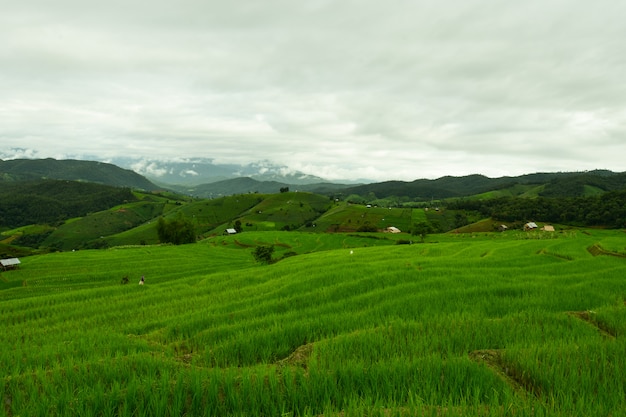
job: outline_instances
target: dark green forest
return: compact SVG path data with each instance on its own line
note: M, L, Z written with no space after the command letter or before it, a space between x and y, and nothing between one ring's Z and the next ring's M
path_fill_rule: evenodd
M490 217L496 220L507 222L540 221L558 223L581 227L588 226L601 226L613 228L621 228L626 227L626 191L613 191L599 195L587 197L552 197L522 198L506 197L480 200L472 199L461 199L447 204L448 209L472 211L480 213L484 217Z
M31 224L46 224L53 225L71 218L84 216L90 213L107 209L123 203L137 200L130 189L85 182L54 180L36 180L38 181L0 182L0 224L4 228L13 228Z

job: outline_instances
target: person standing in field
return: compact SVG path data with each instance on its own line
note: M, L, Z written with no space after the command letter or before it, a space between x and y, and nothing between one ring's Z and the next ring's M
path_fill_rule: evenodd
M144 285L145 280L143 275L142 274L140 281L139 280L139 285Z

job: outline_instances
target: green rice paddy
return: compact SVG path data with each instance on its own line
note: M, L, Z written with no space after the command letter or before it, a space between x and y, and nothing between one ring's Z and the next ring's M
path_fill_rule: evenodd
M19 269L0 273L0 344L0 416L485 416L619 416L626 410L626 235L621 231L590 231L528 236L521 233L429 235L424 244L399 245L382 233L374 239L356 235L289 232L254 232L215 237L193 245L119 247L111 249L55 253L22 258ZM270 265L256 264L251 251L259 244L275 244L277 257L288 251L297 254ZM147 285L136 285L143 274ZM122 277L129 276L129 284L121 284Z

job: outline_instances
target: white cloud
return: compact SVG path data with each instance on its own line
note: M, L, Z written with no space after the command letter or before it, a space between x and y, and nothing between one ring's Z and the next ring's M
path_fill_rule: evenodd
M517 2L478 0L448 3L431 0L380 2L372 0L335 2L271 0L259 3L188 0L155 2L137 0L88 3L74 0L14 2L4 6L0 19L2 87L0 98L0 154L11 153L10 148L32 149L23 156L97 155L104 159L122 156L177 159L207 157L218 163L246 163L265 160L326 178L408 179L476 173L506 175L548 170L623 169L626 88L622 80L626 67L625 3L614 0L560 0Z

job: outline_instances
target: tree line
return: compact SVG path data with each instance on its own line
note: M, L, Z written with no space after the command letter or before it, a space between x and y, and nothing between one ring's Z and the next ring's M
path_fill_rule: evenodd
M528 221L532 220L565 224L582 227L589 226L603 226L613 228L621 228L626 227L626 191L613 191L599 195L587 197L570 197L550 198L546 197L530 198L523 198L505 197L485 200L467 199L460 199L447 205L448 209L462 210L479 212L482 216L505 222Z
M136 199L130 189L83 182L56 180L44 180L29 182L0 182L0 228L14 228L31 224L48 224L53 225L71 218L84 216L91 212L101 211Z

